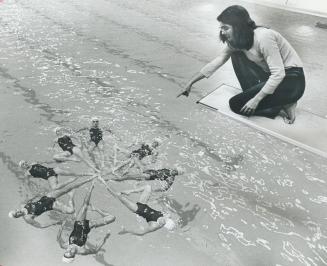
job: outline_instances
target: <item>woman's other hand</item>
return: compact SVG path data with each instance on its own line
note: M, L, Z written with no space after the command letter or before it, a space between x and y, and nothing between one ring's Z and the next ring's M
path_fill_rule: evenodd
M251 99L242 107L241 112L241 113L245 114L249 116L253 114L255 111L260 101L256 98L255 97Z

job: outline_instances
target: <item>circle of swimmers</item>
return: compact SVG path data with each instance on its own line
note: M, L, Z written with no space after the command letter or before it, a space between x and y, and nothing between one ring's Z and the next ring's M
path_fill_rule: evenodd
M172 185L176 176L183 174L183 169L177 165L175 169L146 169L147 164L144 159L150 157L152 164L157 160L158 148L162 141L157 137L151 144L141 143L132 145L126 148L122 148L115 143L112 155L106 158L104 151L105 144L102 136L105 130L114 136L111 130L100 128L98 118L94 117L91 121L91 125L76 131L62 127L54 129L57 136L54 143L58 145L63 151L53 156L54 162L82 162L87 165L90 172L84 173L76 173L56 167L52 168L46 166L42 163L31 163L21 160L18 165L25 171L25 178L34 178L47 181L50 187L49 191L31 199L20 208L9 212L9 218L22 218L29 224L38 228L46 228L57 224L61 225L58 233L57 240L61 247L65 250L62 260L67 263L72 262L77 254L83 255L96 254L105 243L110 234L109 230L97 245L86 246L88 235L91 230L115 222L115 216L93 206L90 200L96 182L101 182L110 193L132 212L145 219L148 226L136 229L128 229L123 227L119 234L132 234L140 236L153 232L161 228L165 228L171 231L175 229L176 223L168 213L153 209L147 204L152 192L163 192L168 190ZM51 210L65 214L73 214L74 222L69 238L66 242L62 236L63 228L67 227L68 219L41 223L37 221L37 217ZM108 185L108 180L119 181L130 180L147 181L132 189L119 192ZM90 185L80 209L75 212L74 195L76 189L90 183ZM97 220L87 220L87 214L89 209L102 217ZM130 193L140 193L139 201L135 202L127 197ZM62 176L71 176L71 178L60 184L57 179ZM62 195L67 195L69 203L64 203L59 200ZM83 131L88 131L88 138L82 138L80 134ZM107 159L111 162L108 168L105 163Z

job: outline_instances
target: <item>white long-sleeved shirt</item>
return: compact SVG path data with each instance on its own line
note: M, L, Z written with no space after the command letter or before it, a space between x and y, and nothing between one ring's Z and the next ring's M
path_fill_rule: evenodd
M254 30L254 39L253 46L248 50L240 50L244 52L248 59L252 61L262 68L265 72L270 73L269 78L262 89L262 91L268 94L272 94L284 78L285 74L285 69L293 67L303 67L303 64L300 58L294 49L283 36L274 30L262 27L259 27ZM215 59L203 67L200 71L204 76L209 77L225 62L227 61L231 53L236 50L226 46L225 50Z

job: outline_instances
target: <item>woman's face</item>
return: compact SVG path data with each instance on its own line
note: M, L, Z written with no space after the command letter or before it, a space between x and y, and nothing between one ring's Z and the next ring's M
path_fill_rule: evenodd
M233 27L231 25L223 23L220 23L220 35L223 41L228 41L226 42L232 43L233 39Z

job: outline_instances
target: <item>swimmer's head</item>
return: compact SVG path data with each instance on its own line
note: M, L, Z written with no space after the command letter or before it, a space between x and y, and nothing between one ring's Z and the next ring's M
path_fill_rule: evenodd
M93 117L92 116L91 121L93 127L97 127L99 124L99 118L97 117Z
M26 215L25 209L15 209L17 210L10 211L8 215L10 219L11 218L18 218L23 216Z
M66 263L70 263L74 261L76 253L77 253L77 247L73 244L74 245L69 245L66 250L62 258L62 261Z
M176 176L180 174L180 172L176 169L172 170L171 169L171 174L172 176Z
M22 159L19 163L19 166L24 169L28 169L30 167L29 163L23 160Z
M155 138L152 143L152 147L155 148L156 148L162 144L162 140L159 138Z
M55 134L58 136L64 135L64 128L62 127L56 127L54 130Z

